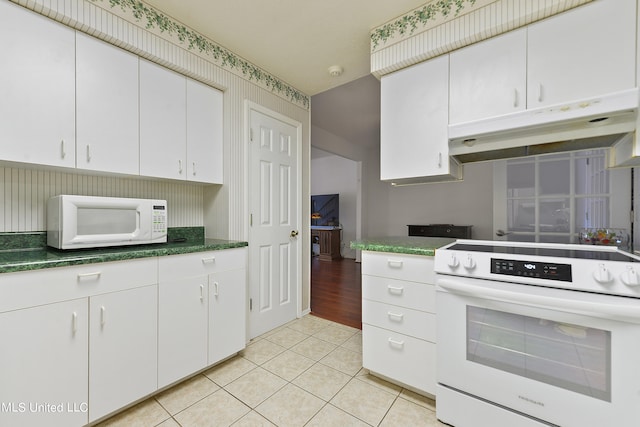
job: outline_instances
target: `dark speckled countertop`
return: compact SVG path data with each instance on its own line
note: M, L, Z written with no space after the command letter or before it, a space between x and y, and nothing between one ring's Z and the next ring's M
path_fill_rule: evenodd
M369 238L351 242L350 247L354 249L369 251L397 253L411 254L429 256L434 256L437 248L444 246L455 241L457 239L445 238L436 238L413 236L404 236L400 237L389 237Z
M248 242L204 238L204 229L200 227L169 229L169 239L167 243L94 249L66 250L58 250L46 246L46 233L0 233L0 273L36 270L40 269L96 263L125 260L140 258L171 255L236 248L248 246Z

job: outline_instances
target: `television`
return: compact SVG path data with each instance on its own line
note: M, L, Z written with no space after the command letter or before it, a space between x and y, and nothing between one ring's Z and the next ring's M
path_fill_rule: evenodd
M339 226L339 194L328 194L324 195L311 195L311 226Z

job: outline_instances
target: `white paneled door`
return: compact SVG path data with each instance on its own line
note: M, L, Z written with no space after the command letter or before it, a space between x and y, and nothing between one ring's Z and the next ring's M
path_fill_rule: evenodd
M250 338L254 337L296 318L299 306L298 299L301 263L300 254L301 238L297 236L300 230L301 192L299 173L299 126L283 117L250 107L249 113L250 127L250 253L249 258Z

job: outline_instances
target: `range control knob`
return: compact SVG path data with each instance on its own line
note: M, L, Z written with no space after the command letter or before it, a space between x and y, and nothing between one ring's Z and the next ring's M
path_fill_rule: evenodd
M624 284L628 286L639 286L640 284L640 278L633 267L632 266L628 266L625 272L621 274L621 279Z
M613 279L613 276L609 270L608 270L604 264L599 264L597 269L593 272L593 276L597 283L604 284L610 283Z
M456 269L459 265L459 261L456 256L455 253L452 253L450 258L447 263L448 266L452 269Z
M476 266L476 264L471 254L468 254L466 259L463 262L463 267L468 270L473 270Z

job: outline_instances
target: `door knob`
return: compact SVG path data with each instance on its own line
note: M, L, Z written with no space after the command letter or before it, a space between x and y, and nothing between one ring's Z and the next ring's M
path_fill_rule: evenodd
M290 237L293 238L297 237L299 233L297 230L292 230L290 234Z

